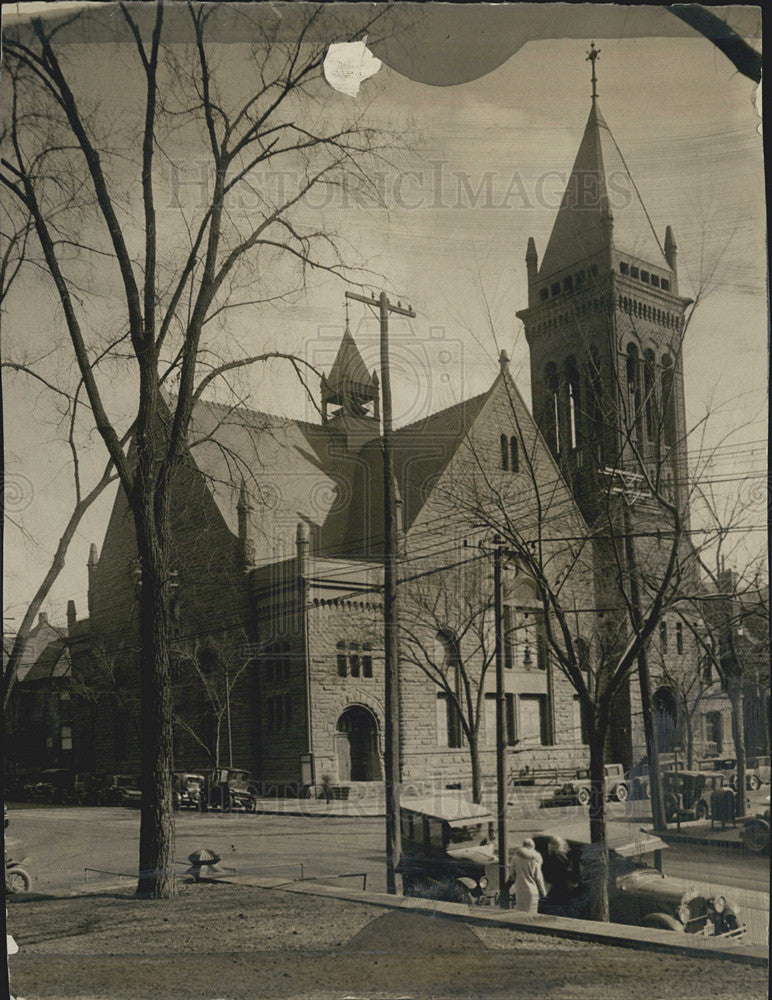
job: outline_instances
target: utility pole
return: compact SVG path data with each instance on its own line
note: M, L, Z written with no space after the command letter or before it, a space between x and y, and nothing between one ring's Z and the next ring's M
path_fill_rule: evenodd
M506 750L504 672L503 590L502 571L503 550L500 535L494 536L494 591L496 690L496 747L499 880L499 905L503 908L508 908L506 885L508 874L506 771L505 766Z
M382 407L382 435L384 510L384 629L385 677L384 681L385 725L386 856L387 862L387 893L397 894L395 868L401 856L400 802L401 764L399 669L399 609L397 583L398 540L399 526L396 522L396 505L392 450L393 423L389 357L388 322L390 313L415 318L413 307L390 303L386 293L382 291L377 299L374 294L368 297L346 290L345 297L378 308L380 324L380 347Z

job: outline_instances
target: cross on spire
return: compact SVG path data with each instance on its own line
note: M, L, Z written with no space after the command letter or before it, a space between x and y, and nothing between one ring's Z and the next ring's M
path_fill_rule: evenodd
M592 88L592 99L594 103L597 98L597 80L595 68L595 63L601 51L600 49L596 49L593 41L587 53L586 60L591 61L592 67L592 74L591 78Z

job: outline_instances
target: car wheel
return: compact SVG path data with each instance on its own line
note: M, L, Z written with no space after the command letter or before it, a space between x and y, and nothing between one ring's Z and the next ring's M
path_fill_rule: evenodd
M651 928L684 932L684 927L680 922L668 914L662 913L653 913L645 916L641 922L643 926Z
M678 802L676 798L672 793L667 793L664 798L664 804L665 817L667 822L673 822L677 818L678 812Z
M622 802L628 799L628 787L624 784L618 784L615 789L615 797L618 802Z
M17 867L6 871L6 888L11 893L17 893L28 892L31 886L31 876L22 868Z
M751 791L757 791L761 786L761 781L758 775L753 774L748 777L748 786Z
M705 820L709 818L709 808L706 802L701 800L696 803L695 810L695 818L698 820Z
M589 804L590 800L590 789L583 787L577 792L577 801L580 805L584 806Z
M769 848L770 838L770 834L769 827L765 823L757 821L749 821L745 826L742 837L743 844L748 851L754 854L761 855Z
M256 812L257 807L257 803L255 799L250 797L244 800L244 808L246 812L251 813Z

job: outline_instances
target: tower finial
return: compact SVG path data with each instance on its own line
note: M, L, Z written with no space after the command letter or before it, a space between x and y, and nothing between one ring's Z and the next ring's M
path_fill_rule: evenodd
M345 311L345 325L347 329L349 326L349 303L348 299L344 299Z
M593 41L587 53L586 60L591 61L592 69L591 84L592 82L592 100L594 104L597 97L597 80L595 68L595 63L601 51L600 49L596 49Z

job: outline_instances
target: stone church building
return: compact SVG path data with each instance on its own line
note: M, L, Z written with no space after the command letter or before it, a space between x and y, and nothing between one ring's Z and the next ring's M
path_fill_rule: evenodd
M492 505L524 524L532 521L575 616L578 639L591 627L594 616L620 599L606 584L609 553L591 533L613 467L619 494L640 485L630 470L633 447L662 477L673 503L687 509L684 397L680 339L688 300L679 295L675 240L669 226L660 242L595 98L548 244L539 259L533 239L527 242L528 303L520 313L530 350L533 415L527 410L503 355L487 391L394 432L394 467L400 507L404 637L401 663L403 780L470 783L470 751L451 689L475 721L482 777L495 775L495 709L492 658L491 534L480 527ZM383 492L378 377L367 370L348 326L333 365L320 384L320 424L201 401L194 411L188 460L176 479L174 509L175 767L194 770L231 761L265 786L378 782L383 778L384 687L382 622ZM138 568L131 516L119 491L100 552L93 547L88 566L88 617L68 621L75 689L80 691L76 749L80 768L107 771L138 770L139 756L136 693ZM511 565L505 571L505 688L507 737L514 771L581 764L588 758L578 698L547 652L540 601L524 575ZM608 756L630 767L645 754L636 683L630 682L617 706ZM664 663L693 667L699 652L679 623L665 619L653 644ZM639 564L659 558L651 545L658 519L644 501L632 505L627 527L619 497L617 527L640 536ZM572 562L564 539L587 538L581 560ZM485 680L466 702L462 676L480 677ZM447 689L432 680L432 671L452 678Z

